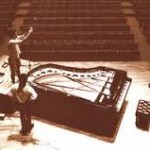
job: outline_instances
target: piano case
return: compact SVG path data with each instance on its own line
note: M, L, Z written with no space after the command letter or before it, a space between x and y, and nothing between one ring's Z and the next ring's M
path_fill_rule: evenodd
M111 68L99 67L87 69L80 69L69 67L60 66L51 64L47 64L38 67L34 69L29 72L29 81L30 85L34 87L38 94L38 98L36 102L33 107L33 114L38 117L51 121L60 125L64 125L68 128L73 129L78 132L82 131L82 133L88 133L88 135L93 135L101 139L106 139L110 141L110 142L114 141L118 131L120 123L126 107L126 102L124 98L122 103L121 110L117 110L115 105L116 105L114 98L117 99L121 92L122 88L118 91L119 87L115 88L116 94L113 86L113 94L112 99L107 101L112 101L109 103L98 102L99 97L100 99L101 91L93 103L93 101L85 100L85 98L73 95L71 93L59 91L58 88L52 88L52 86L48 87L44 84L40 82L38 82L41 77L44 81L46 77L47 79L47 74L50 78L55 71L55 75L59 73L54 69L60 69L64 76L64 70L73 71L73 74L77 73L85 77L85 74L89 73L88 76L97 70L110 71L119 72L119 70L115 70ZM127 77L125 72L120 71L122 75L120 76L124 76L123 83L128 80L131 84L131 79ZM53 81L53 83L57 81L57 79ZM120 86L116 83L115 84L116 86ZM44 70L50 68L50 70ZM52 73L48 75L48 72ZM67 72L68 75L71 72ZM117 83L120 84L120 82ZM71 75L74 76L76 75ZM115 77L114 78L116 81Z

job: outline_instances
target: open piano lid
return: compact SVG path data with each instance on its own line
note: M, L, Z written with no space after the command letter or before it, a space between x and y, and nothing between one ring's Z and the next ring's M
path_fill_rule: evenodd
M33 69L29 72L29 82L32 86L36 86L50 92L51 91L61 93L66 95L67 96L73 96L78 97L88 102L94 103L98 105L102 105L107 107L110 106L119 112L121 108L124 101L132 80L131 79L127 77L127 73L125 71L114 69L112 68L99 66L94 68L80 68L70 67L53 64L47 64L45 65L41 65Z

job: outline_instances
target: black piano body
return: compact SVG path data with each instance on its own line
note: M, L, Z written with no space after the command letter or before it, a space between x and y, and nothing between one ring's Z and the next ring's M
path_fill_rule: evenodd
M131 78L127 77L127 73L124 71L100 66L93 68L79 68L69 67L53 64L45 64L35 68L29 72L29 78L30 78L29 82L34 88L38 94L38 98L34 106L33 111L34 115L50 121L76 129L99 136L104 137L109 137L111 138L115 136L117 131L118 131L119 125L122 115L125 104L125 98L129 88L132 81ZM59 90L60 86L51 84L56 82L61 79L59 77L57 81L57 74L61 74L62 78L67 76L67 79L78 83L86 78L90 78L93 82L89 81L91 85L95 83L96 75L100 77L96 80L99 82L104 82L101 80L106 80L98 94L95 100L93 101L86 100L83 96L79 97L79 95L75 96L75 95L68 92L65 85L66 79L63 86L61 85L62 90ZM49 86L43 82L48 78L53 78L53 73L56 79L51 81ZM84 88L88 85L85 81L80 84L85 87L80 90L83 91L88 87ZM106 94L104 87L108 89L109 88L110 93ZM109 77L103 78L107 73L108 71ZM107 88L107 83L110 85ZM79 77L82 80L78 80ZM74 89L71 89L72 92ZM102 78L100 76L104 76Z
M7 114L12 114L15 110L12 99L8 96L1 93L0 94L0 113Z

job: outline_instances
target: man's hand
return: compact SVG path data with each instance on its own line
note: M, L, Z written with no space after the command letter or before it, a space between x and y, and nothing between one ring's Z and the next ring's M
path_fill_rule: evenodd
M33 28L31 26L29 29L29 33L33 32Z

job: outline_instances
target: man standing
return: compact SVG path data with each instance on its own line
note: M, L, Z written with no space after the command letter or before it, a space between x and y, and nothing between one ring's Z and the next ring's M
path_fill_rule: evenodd
M6 94L7 95L11 97L15 100L16 108L19 110L20 114L20 119L22 128L20 132L23 136L28 135L34 126L34 125L31 121L31 107L34 100L36 100L37 96L37 94L33 88L29 85L27 83L28 76L25 74L21 74L19 77L19 83L17 83L13 84Z
M20 74L20 68L21 64L20 57L20 53L21 53L19 45L21 43L32 33L33 29L34 28L30 27L28 32L23 34L19 35L13 30L8 31L8 35L10 39L8 44L9 56L8 62L9 62L11 77L12 83L15 83L15 77L16 73L19 78Z

